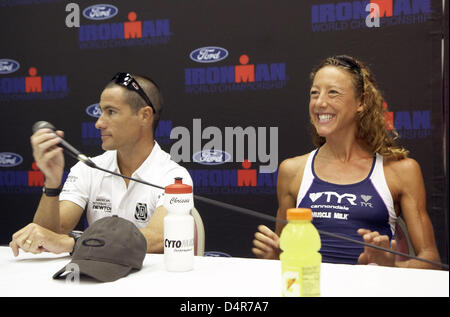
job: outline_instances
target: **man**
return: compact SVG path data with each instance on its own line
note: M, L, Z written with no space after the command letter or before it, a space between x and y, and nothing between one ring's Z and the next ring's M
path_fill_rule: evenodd
M57 131L57 135L48 129L40 129L33 134L31 142L36 163L45 176L44 192L34 217L33 222L14 234L10 246L15 256L19 254L19 249L36 254L45 251L56 253L73 251L76 236L71 233L79 221L86 207L87 212L86 216L89 224L103 217L115 215L133 221L147 239L147 252L158 253L163 252L163 219L167 213L163 206L162 190L132 181L91 168L80 162L73 166L63 188L61 183L64 165L63 149L57 146L63 136L63 131ZM162 150L154 139L154 134L162 109L162 98L159 88L151 79L140 76L132 76L126 73L118 73L102 92L99 103L102 113L94 126L101 131L102 147L106 152L92 159L95 164L103 168L114 171L126 176L140 179L161 186L166 186L174 182L174 177L183 177L183 182L192 186L192 180L187 170L170 159L170 155Z

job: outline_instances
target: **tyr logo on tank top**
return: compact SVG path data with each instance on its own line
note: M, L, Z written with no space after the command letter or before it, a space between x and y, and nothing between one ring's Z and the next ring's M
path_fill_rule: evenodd
M360 194L359 196L353 193L346 193L340 194L334 191L326 191L324 192L313 192L309 193L309 198L313 204L311 205L311 209L327 209L347 211L351 210L351 206L356 206L368 208L373 208L371 200L373 196L372 195ZM324 215L319 212L315 216L313 211L313 217L321 217ZM343 215L339 214L341 213L336 214L335 212L335 217L338 218ZM329 218L331 214L330 212L326 213L326 217ZM347 219L347 215L345 215L345 218L340 219Z
M357 233L358 229L363 228L378 232L383 235L388 235L391 239L394 234L396 216L391 195L385 179L383 167L383 156L375 154L369 175L362 181L351 184L334 184L321 179L314 173L314 161L317 149L310 154L305 168L302 181L297 199L297 207L302 208L311 208L313 217L313 223L317 229L342 235L357 240L362 240ZM321 236L322 247L320 251L323 257L324 262L343 263L356 263L359 255L362 251L362 247L325 236Z

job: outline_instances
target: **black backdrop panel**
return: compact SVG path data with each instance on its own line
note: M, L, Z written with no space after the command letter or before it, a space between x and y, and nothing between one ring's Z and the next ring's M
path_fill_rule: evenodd
M197 194L275 215L277 207L276 191L277 169L282 160L311 151L308 111L309 72L322 58L337 54L353 55L368 64L374 73L386 100L394 124L402 136L400 141L421 165L427 190L427 208L433 223L442 260L447 261L448 231L448 212L444 207L446 192L443 165L444 157L442 136L444 127L441 66L442 1L417 0L381 2L381 27L367 27L365 7L370 1L284 1L275 3L267 1L107 1L109 6L97 7L83 15L83 11L97 2L79 1L80 27L66 27L66 1L0 0L1 45L0 62L1 141L0 146L0 244L7 244L12 234L31 221L40 197L43 176L34 166L29 140L32 124L39 120L49 121L65 132L67 140L90 156L101 154L100 141L95 126L95 105L104 86L115 72L124 71L147 75L156 80L162 88L166 104L156 138L160 145L191 172ZM274 227L272 223L197 202L206 227L206 250L226 252L233 256L251 257L252 238L257 226L262 223ZM191 53L205 47L211 48L201 61L191 58ZM66 171L76 162L66 157Z

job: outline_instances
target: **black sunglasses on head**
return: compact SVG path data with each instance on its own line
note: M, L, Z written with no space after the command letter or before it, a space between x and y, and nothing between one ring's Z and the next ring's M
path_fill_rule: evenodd
M112 79L115 83L124 87L130 90L137 92L143 99L152 109L154 114L155 113L156 113L155 109L149 98L145 93L136 80L128 73L118 72Z

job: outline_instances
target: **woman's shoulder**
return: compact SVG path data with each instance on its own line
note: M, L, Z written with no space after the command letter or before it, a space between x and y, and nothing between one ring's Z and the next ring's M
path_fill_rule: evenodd
M415 159L406 157L408 158L397 159L384 159L384 172L386 180L393 193L399 193L403 192L409 188L414 188L419 185L422 186L423 184L423 178L420 165Z
M415 173L420 172L421 169L419 164L415 159L408 157L400 159L396 159L385 157L384 158L383 162L385 170L391 171L399 176L405 175L405 173Z
M289 158L286 159L282 161L279 167L279 177L286 179L295 178L296 178L302 175L308 159L310 153L306 154Z
M287 170L294 171L298 170L300 167L304 167L305 166L310 153L306 154L289 158L286 159L281 162L280 166L280 170L283 169Z

